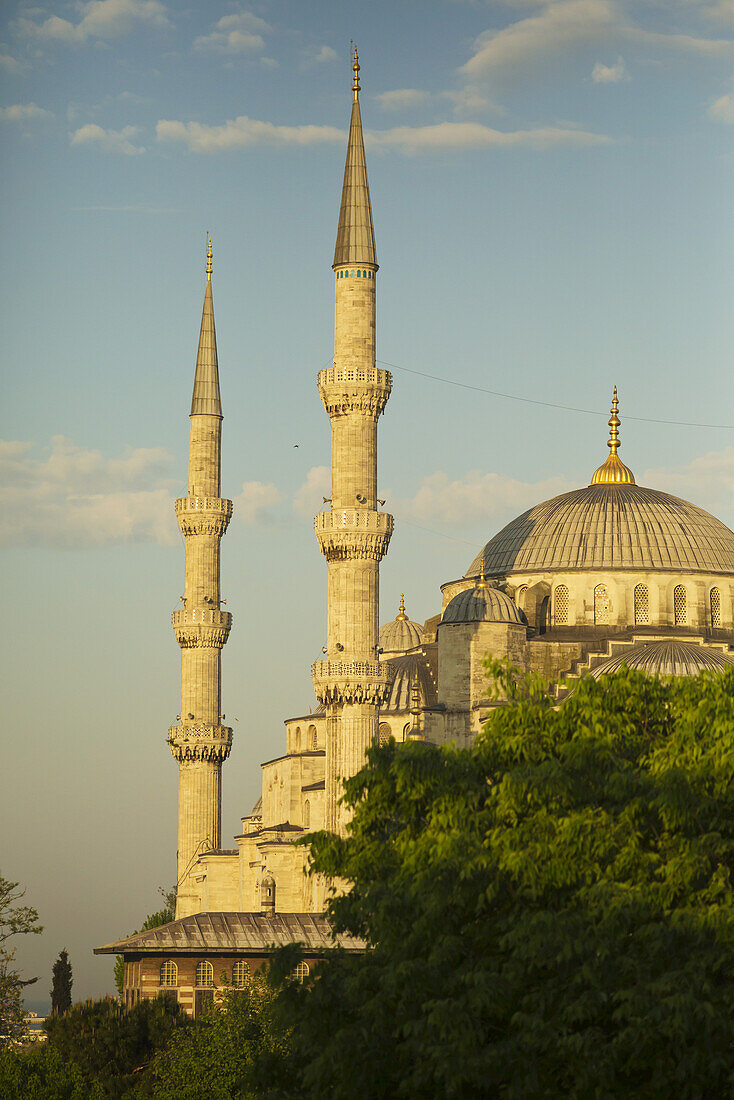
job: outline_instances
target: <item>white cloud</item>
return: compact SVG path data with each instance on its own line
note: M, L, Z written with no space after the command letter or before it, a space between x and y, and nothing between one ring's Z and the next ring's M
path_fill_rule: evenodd
M337 52L331 47L327 45L323 45L314 51L308 56L308 60L316 64L330 63L335 60L338 56Z
M0 53L0 68L9 74L19 74L27 70L27 65L23 62L7 53Z
M209 126L196 122L185 122L170 120L159 120L156 127L158 141L170 141L185 143L191 151L197 153L212 153L258 145L281 146L295 145L300 146L329 143L343 143L347 137L344 131L333 127L316 125L282 126L242 116L219 125Z
M39 107L34 103L27 103L25 104L18 104L0 108L0 120L8 121L21 122L36 118L51 117L51 112Z
M234 517L247 524L253 524L273 522L274 518L273 510L279 505L282 499L281 493L273 483L252 482L243 482L241 491L234 499Z
M208 35L197 37L194 42L194 48L202 50L211 50L216 52L234 55L260 51L265 47L262 35L270 30L270 26L262 19L250 12L244 11L225 16L217 21Z
M20 32L30 37L69 44L82 44L90 40L106 40L127 34L137 25L164 27L169 25L166 9L158 0L88 0L77 5L82 17L77 24L57 16L52 16L39 23L27 18L21 18L17 24Z
M615 64L608 66L599 61L595 63L592 73L592 79L594 83L617 83L629 79L624 60L621 56Z
M684 465L648 469L637 479L639 483L682 497L704 508L717 517L730 524L734 521L734 446L718 451L709 452Z
M306 480L293 496L293 507L298 514L304 517L309 518L324 509L323 498L330 495L331 476L329 468L325 466L317 466L311 468L308 472Z
M717 121L725 123L734 124L734 95L730 94L725 94L712 103L708 109L708 115Z
M423 90L406 88L387 91L376 95L375 99L384 110L398 110L420 106L429 101L430 97L429 93Z
M145 147L132 144L131 139L135 137L139 131L137 127L127 126L118 131L112 130L106 130L96 124L88 123L70 134L70 145L95 145L107 152L131 156L145 153Z
M437 472L425 478L412 498L395 501L393 507L398 522L401 515L418 523L441 524L467 528L492 522L501 523L515 517L539 502L577 487L561 478L552 478L537 482L524 482L498 474L470 471L461 479L451 480L445 472Z
M106 459L99 451L83 449L61 435L52 439L46 456L40 459L33 456L34 445L28 442L0 441L0 545L38 546L69 549L77 549L135 542L174 543L178 535L167 476L173 460L163 448L143 448L126 451L120 458Z
M504 115L504 109L487 98L475 85L468 84L463 88L453 91L446 91L440 94L453 103L453 108L455 116L480 113L488 110Z

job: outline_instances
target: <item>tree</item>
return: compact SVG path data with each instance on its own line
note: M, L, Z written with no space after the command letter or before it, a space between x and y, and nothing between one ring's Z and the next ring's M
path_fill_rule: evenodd
M15 950L8 945L14 936L29 934L39 934L44 930L38 923L38 913L34 908L17 904L25 896L25 891L19 888L19 883L7 880L0 875L0 1047L23 1034L25 1029L22 1006L22 991L25 986L34 983L38 978L23 980L14 965Z
M548 1097L734 1095L734 671L663 682L626 669L597 681L586 678L557 710L541 682L493 663L490 668L509 705L497 707L473 746L465 750L414 743L373 748L365 768L346 783L345 799L355 812L347 838L321 833L310 838L313 870L353 885L328 905L335 929L365 937L372 949L359 958L335 953L308 990L291 984L280 997L281 1010L294 1027L292 1059L302 1074L302 1097Z
M177 891L177 887L175 886L168 890L159 886L158 891L164 901L164 908L151 914L146 917L140 929L135 930L131 935L158 927L174 920ZM116 955L114 966L114 983L121 1001L124 994L124 956Z
M71 1006L72 1002L71 991L73 983L72 969L67 950L63 948L53 966L52 973L52 987L50 992L51 998L52 1013L56 1015L63 1015Z

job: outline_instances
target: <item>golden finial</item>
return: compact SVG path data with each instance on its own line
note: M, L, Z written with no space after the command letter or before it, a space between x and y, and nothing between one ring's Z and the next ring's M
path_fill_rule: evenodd
M480 567L480 577L476 587L481 588L487 588L487 583L485 574L484 561L483 555Z
M207 278L210 279L212 272L212 257L213 253L212 248L212 240L211 235L207 233L207 263L206 270Z
M610 436L608 442L610 453L606 460L595 472L591 480L590 485L606 485L635 484L635 479L631 470L622 463L617 454L620 445L618 428L621 422L618 413L619 404L617 394L617 387L614 386L610 418L608 422L610 429Z
M411 690L412 702L411 712L412 718L412 725L408 736L410 740L423 740L423 734L421 730L421 721L422 709L420 703L420 688L417 668L412 681L412 692Z
M360 68L358 61L357 48L355 44L353 54L353 67L354 76L353 85L354 99L358 100L360 88L359 74Z
M396 621L407 621L408 617L405 611L404 594L400 594L400 601L399 612L396 617Z

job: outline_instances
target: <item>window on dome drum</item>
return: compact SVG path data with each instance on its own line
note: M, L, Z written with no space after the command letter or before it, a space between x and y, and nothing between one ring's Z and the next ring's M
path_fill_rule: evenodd
M310 725L307 732L308 740L308 745L311 750L316 750L318 746L318 737L315 725Z
M643 584L638 584L634 590L634 620L636 625L644 625L649 624L649 591L647 586Z
M538 630L539 634L544 634L548 627L548 614L549 610L550 596L546 595L542 600L539 607L538 618Z
M304 803L303 814L303 827L306 829L310 827L310 802L307 798Z
M292 979L302 982L310 975L310 966L305 962L300 962L292 972Z
M296 727L293 734L293 752L300 752L301 748L301 731L300 727Z
M682 585L677 585L674 590L674 619L675 625L685 625L687 622L687 596L685 587Z
M721 605L720 592L718 588L712 588L710 595L710 601L711 623L711 627L721 627Z
M527 592L527 585L521 585L518 589L515 595L515 600L516 604L520 609L525 610L525 599Z
M604 625L609 623L610 604L608 591L606 585L602 584L598 584L594 590L594 621L595 625Z
M242 988L246 986L250 977L250 968L248 963L243 960L239 960L234 965L232 971L232 983L234 988Z
M160 986L166 988L177 987L177 974L178 976L177 964L171 960L166 960L161 964L160 971Z
M384 745L388 743L391 737L391 729L389 723L380 723L378 733L379 745Z
M197 964L195 975L195 983L197 987L204 988L211 988L214 983L214 978L213 965L208 961L203 960Z
M555 625L567 625L569 613L569 592L567 586L563 585L558 585L555 590L554 597L554 621Z
M407 738L411 731L411 723L407 723L404 727L403 732L404 738Z

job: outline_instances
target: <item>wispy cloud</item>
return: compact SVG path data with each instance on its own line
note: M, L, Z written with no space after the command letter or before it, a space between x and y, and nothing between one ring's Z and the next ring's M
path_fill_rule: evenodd
M33 119L48 117L52 117L52 113L42 108L31 102L32 103L17 104L6 107L0 108L0 120L16 122L24 122Z
M282 494L273 483L265 483L257 481L243 482L240 492L234 499L234 520L248 524L268 524L276 521L276 510L283 500Z
M400 516L418 523L454 525L466 529L505 522L541 501L576 487L562 478L553 478L532 482L525 482L498 474L471 471L459 479L451 479L445 472L437 472L424 478L413 497L394 500L392 506L398 521Z
M297 514L305 518L309 518L324 508L323 498L330 495L331 476L329 468L325 466L316 466L309 470L305 481L293 496L293 507Z
M620 56L615 64L611 65L606 65L601 62L596 62L592 71L592 79L594 83L617 83L629 79L624 59Z
M316 64L324 64L333 62L338 56L336 50L325 44L306 52L306 59L307 63Z
M722 96L709 105L708 112L709 116L719 122L734 124L734 96L730 93Z
M194 45L195 49L212 51L223 54L237 55L258 52L264 48L263 35L270 30L270 24L247 10L221 17L213 26L209 34L195 38Z
M177 537L168 477L173 458L162 448L130 449L118 458L105 458L99 451L82 448L64 436L55 436L43 457L35 457L33 443L17 441L0 441L0 546L38 546L65 549L78 549L136 542L174 543Z
M419 89L403 88L383 92L374 97L382 108L390 111L421 106L427 103L431 97L427 91Z
M145 147L133 144L132 139L139 133L139 127L125 126L121 130L105 129L96 124L88 123L70 134L70 145L94 145L105 152L130 156L141 154L145 152Z
M680 496L704 508L731 525L734 521L734 446L718 451L711 451L683 465L647 469L638 480L642 484Z
M9 74L17 75L26 71L28 67L26 63L5 52L0 52L0 69Z
M280 146L304 146L316 144L342 143L346 136L344 131L330 126L312 125L284 126L240 116L221 125L208 126L201 123L170 120L159 120L156 127L158 141L184 143L192 153L213 153L259 145Z
M72 45L79 45L89 41L113 39L129 33L139 25L162 28L169 25L167 10L159 0L89 0L76 5L82 16L77 23L53 15L40 22L22 16L16 24L20 33L32 38Z

